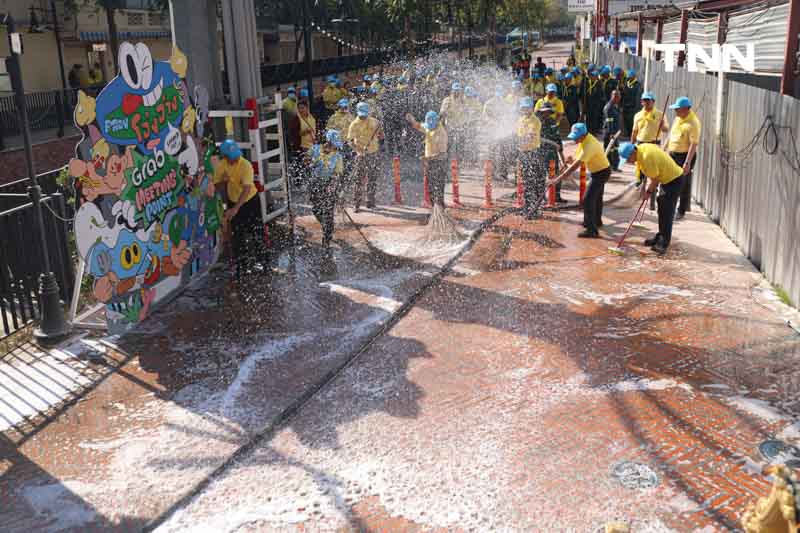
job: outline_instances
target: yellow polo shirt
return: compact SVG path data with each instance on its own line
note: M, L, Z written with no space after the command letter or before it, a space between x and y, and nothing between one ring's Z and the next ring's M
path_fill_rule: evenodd
M641 142L652 142L658 139L659 133L659 125L661 122L662 112L654 107L651 111L643 109L636 113L633 120L635 128L638 129L636 141Z
M670 152L684 153L688 152L691 144L699 144L701 129L701 124L694 111L690 111L688 115L684 118L676 117L671 127L669 141L667 149Z
M517 136L520 140L519 149L524 152L528 152L538 149L541 143L541 122L534 114L530 114L519 117L517 125Z
M466 104L464 96L456 98L452 96L448 96L443 99L440 110L440 116L442 117L449 128L462 126L466 123L465 108Z
M433 157L447 152L448 148L448 136L446 131L442 124L438 124L437 127L432 130L423 129L425 137L424 141L425 157Z
M316 122L313 116L309 114L305 117L298 115L298 117L300 124L300 129L301 147L305 150L310 149L314 142L314 138L316 131Z
M341 98L339 89L333 85L329 85L323 90L322 96L326 109L330 110L334 110L338 102Z
M556 115L556 119L565 113L565 109L563 103L556 95L551 98L548 96L546 96L537 100L537 101L533 110L538 111L545 102L549 102L553 106L554 112Z
M373 117L369 117L366 119L357 118L353 120L348 128L347 139L354 142L359 152L365 149L368 154L372 154L377 152L379 148L379 134L380 124L378 120Z
M673 159L659 147L653 144L642 144L637 146L637 158L636 167L638 172L662 184L667 184L682 175L683 171L681 167L675 163Z
M336 111L329 119L327 125L327 130L337 130L343 139L349 140L347 137L350 125L353 121L354 117L351 113L340 111Z
M252 199L257 193L254 183L254 174L251 162L243 157L239 157L235 162L229 163L227 159L223 158L215 170L213 176L212 180L215 185L226 182L226 189L229 203L231 206L238 202L245 186L250 184L251 188L245 201Z
M575 158L585 163L589 172L594 173L604 170L611 166L607 158L602 144L591 134L587 134L583 140L579 144L575 154Z

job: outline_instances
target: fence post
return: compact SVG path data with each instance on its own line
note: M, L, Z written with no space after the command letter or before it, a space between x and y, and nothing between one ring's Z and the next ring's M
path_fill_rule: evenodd
M64 136L64 130L65 120L63 103L62 92L60 91L55 91L54 94L56 110L57 114L58 126L57 136L60 138Z

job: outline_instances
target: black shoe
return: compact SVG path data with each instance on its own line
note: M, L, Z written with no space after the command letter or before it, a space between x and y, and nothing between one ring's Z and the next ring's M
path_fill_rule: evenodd
M644 241L644 245L650 247L651 247L657 244L661 241L660 235L656 235L655 237L649 238Z
M651 247L651 248L654 252L660 256L662 256L667 253L667 248L663 243L659 242Z
M604 225L602 221L600 221L595 225L599 228L604 226Z
M599 236L598 232L594 231L587 230L578 234L579 239L580 238L598 238Z
M685 218L685 213L677 212L675 215L674 220L677 221L681 220Z
M361 211L361 210L360 206L355 206L354 209L354 213L360 213Z
M367 209L374 209L376 207L374 203L370 204L368 203L366 206Z

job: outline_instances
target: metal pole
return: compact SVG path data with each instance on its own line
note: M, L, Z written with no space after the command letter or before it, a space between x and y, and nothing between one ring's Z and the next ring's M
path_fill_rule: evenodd
M313 101L314 97L313 92L313 76L312 41L310 17L310 9L309 0L303 0L303 13L304 33L305 63L307 74L307 80L309 99L309 109L311 109L313 105Z
M28 191L33 205L34 221L34 232L38 235L42 251L43 270L40 278L39 297L41 316L40 326L34 331L34 336L42 342L54 342L68 334L70 329L59 300L59 287L55 276L51 269L47 239L44 229L41 202L41 191L34 167L32 145L26 106L24 88L19 58L21 50L17 50L16 42L22 37L16 32L15 23L11 15L5 14L3 22L7 29L10 55L6 60L6 66L12 85L19 118L19 123L23 138L26 167L30 184Z

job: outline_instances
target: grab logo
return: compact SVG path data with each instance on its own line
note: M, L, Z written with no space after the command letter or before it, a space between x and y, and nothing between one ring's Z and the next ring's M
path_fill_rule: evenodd
M753 43L744 44L746 54L742 54L737 46L732 44L711 44L711 56L707 53L703 46L691 43L683 44L675 43L671 44L653 44L652 49L665 53L665 72L673 72L675 65L675 54L685 50L688 61L687 67L690 72L698 72L697 63L699 59L704 64L707 71L720 72L726 73L731 72L731 60L735 59L741 69L750 73L755 73L755 52Z

